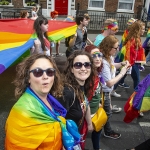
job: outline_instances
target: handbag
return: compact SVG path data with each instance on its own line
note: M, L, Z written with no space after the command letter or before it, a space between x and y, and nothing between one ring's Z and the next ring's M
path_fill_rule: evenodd
M92 118L92 123L95 131L97 132L101 130L106 123L108 118L106 113L104 109L103 110L104 98L103 92L101 92L102 94L102 107L99 107L99 108Z

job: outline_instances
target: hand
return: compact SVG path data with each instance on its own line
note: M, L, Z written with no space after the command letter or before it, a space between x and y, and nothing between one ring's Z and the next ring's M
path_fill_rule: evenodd
M64 145L62 149L62 150L66 150L64 147Z
M38 40L34 40L35 48L39 48L40 46L40 42Z
M88 131L91 131L89 132L93 131L93 125L91 124L89 125L88 126Z
M77 37L77 31L74 36Z

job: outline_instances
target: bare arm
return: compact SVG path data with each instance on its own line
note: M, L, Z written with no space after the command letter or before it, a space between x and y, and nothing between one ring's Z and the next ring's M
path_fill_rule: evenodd
M106 82L106 85L109 87L111 87L119 81L126 73L128 69L127 65L126 67L125 65L121 70L119 74L114 78Z
M127 67L130 66L129 62L128 61L124 61L119 63L114 63L114 65L116 68L117 69L121 68L121 67L126 65Z
M93 43L87 36L87 40L89 44L93 44Z
M93 127L91 117L90 109L89 104L87 110L85 117L86 120L88 125L88 130L91 131L93 130Z

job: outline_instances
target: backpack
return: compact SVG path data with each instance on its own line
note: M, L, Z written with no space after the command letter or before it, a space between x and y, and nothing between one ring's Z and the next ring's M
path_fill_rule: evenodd
M69 42L72 36L68 36L70 37L65 38L65 46L68 47L69 47Z

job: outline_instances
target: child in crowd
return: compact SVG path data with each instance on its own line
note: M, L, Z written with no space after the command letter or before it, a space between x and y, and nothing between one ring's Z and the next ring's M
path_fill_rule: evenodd
M39 17L35 20L33 28L34 28L36 35L37 33L37 38L38 39L34 40L34 45L31 49L31 54L40 53L42 53L46 55L50 56L50 42L49 42L47 33L48 31L48 21L45 17L41 16Z
M56 20L56 19L58 16L58 11L54 10L56 11L52 11L51 14L50 12L51 20ZM59 53L60 42L59 40L56 44L56 57L61 56L64 54ZM54 45L54 41L51 41L51 45L50 50L51 56L55 57L54 56L53 54L52 56L52 47L54 47L55 43Z

